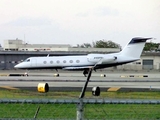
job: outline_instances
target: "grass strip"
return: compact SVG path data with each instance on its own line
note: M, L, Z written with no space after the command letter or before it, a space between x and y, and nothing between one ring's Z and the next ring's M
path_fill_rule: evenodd
M84 107L84 118L89 119L160 119L160 104L85 104ZM38 112L37 118L44 119L50 118L57 119L76 119L76 113L77 105L75 104L43 104L19 103L21 104L15 103L1 103L0 106L0 118L27 118L31 119L33 118L38 107L40 107L39 114ZM30 99L34 98L39 99L58 99L56 98L67 99L78 98L80 93L81 92L56 92L40 93L32 91L20 90L7 90L3 89L1 90L0 91L0 99ZM160 93L151 91L147 92L109 92L105 91L107 92L101 92L101 96L97 98L112 99L112 98L119 99L119 98L126 99L156 99L160 100ZM85 97L86 98L94 98L91 93L92 92L86 92Z
M140 104L142 105L136 104L85 104L84 107L84 118L89 119L160 119L160 105L152 104ZM37 108L40 106L40 108L37 118L44 119L48 119L46 118L53 119L75 119L76 117L76 111L77 105L75 104L25 104L11 104L7 103L9 104L0 104L0 118L25 118L29 119L33 118Z
M61 92L57 91L45 93L39 93L34 91L18 90L7 90L3 89L5 90L0 90L0 100L1 98L14 99L29 99L36 98L44 99L42 98L55 99L59 98L61 99L65 99L78 98L80 94L80 92ZM111 99L109 98L122 99L160 99L160 92L156 91L142 92L123 92L119 91L115 92L109 92L105 91L107 92L101 92L101 95L97 98ZM86 92L85 94L85 98L93 98L92 93L90 92Z

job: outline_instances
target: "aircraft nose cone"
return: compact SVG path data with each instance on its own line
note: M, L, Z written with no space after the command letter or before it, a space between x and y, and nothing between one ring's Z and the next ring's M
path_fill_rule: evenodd
M15 65L14 68L17 68L17 65Z
M20 68L20 65L18 64L13 67L15 68Z

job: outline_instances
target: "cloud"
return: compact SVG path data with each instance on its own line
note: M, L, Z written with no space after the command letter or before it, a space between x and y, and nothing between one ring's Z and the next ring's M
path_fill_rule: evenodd
M83 13L77 13L76 16L83 17L88 17L89 15L89 13L85 12Z
M45 18L28 18L22 17L24 18L20 18L7 23L4 25L18 26L23 26L21 27L28 26L46 26L51 25L51 21Z
M118 16L119 14L118 10L113 8L107 7L100 7L96 9L95 10L94 14L96 15L103 16Z
M120 14L118 10L110 7L105 6L107 7L101 7L95 8L86 12L77 13L76 16L83 17L88 17L92 15L101 16L118 16Z
M152 36L158 39L160 38L160 33L159 35L160 27L160 16L159 18L160 10L160 4L159 0L153 0L155 1L147 0L134 0L136 1L130 0L119 1L107 0L96 1L88 0L77 0L79 1L71 0L65 0L61 1L57 0L50 0L46 1L42 0L30 0L24 1L18 0L14 1L8 0L0 0L0 28L1 26L0 32L1 34L0 38L0 42L4 40L4 39L23 38L25 33L25 39L34 43L60 43L79 44L91 41L92 43L92 40L107 39L115 40L123 46L124 43L124 46L129 38L129 41L132 37L139 36L149 37ZM36 7L35 4L39 4Z

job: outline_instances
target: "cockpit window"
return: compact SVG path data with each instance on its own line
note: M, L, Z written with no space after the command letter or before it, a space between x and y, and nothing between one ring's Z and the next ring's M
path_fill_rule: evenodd
M30 59L27 59L23 62L30 62Z

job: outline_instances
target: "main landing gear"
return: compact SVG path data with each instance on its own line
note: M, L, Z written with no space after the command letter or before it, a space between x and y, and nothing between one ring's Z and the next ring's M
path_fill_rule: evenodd
M83 72L83 74L86 78L88 73L89 73L89 69L85 69Z
M59 77L60 76L59 73L56 73L55 72L54 77ZM58 72L58 69L54 69L57 71Z
M28 75L28 71L27 69L23 75L24 76L30 76Z
M91 69L85 69L83 72L83 74L86 78L89 73L89 70ZM96 72L96 69L92 68L95 72Z

